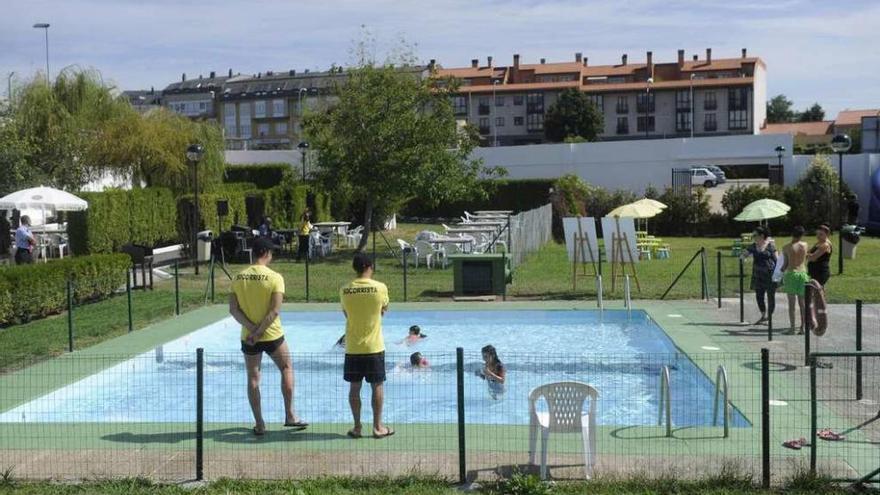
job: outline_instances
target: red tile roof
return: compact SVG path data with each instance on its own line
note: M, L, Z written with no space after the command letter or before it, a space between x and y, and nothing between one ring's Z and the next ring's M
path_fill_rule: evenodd
M834 121L821 121L817 122L778 123L767 124L761 131L762 134L777 134L804 135L810 135L814 136L831 134L831 127Z
M581 84L577 81L562 81L560 82L508 83L495 86L491 85L463 85L458 89L458 93L476 93L507 92L536 90L559 89L571 87L579 88L583 91L591 93L629 91L644 91L647 85L645 81L625 83L597 83ZM731 78L695 79L692 86L696 88L723 87L749 85L753 84L753 78L749 77ZM692 82L688 80L657 81L651 85L652 90L659 89L683 89L690 88Z
M860 126L862 117L873 116L880 115L880 109L865 109L861 110L844 110L839 112L834 122L835 126Z

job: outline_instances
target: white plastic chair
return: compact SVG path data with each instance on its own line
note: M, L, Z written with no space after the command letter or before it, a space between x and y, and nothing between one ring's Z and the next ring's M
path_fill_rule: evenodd
M418 269L418 259L419 257L417 248L407 242L403 240L398 238L397 241L402 253L404 250L409 249L411 254L408 258L413 265Z
M416 258L424 258L427 267L431 269L438 260L445 266L445 257L442 250L435 249L429 242L421 240L415 242L414 248L416 253Z
M355 248L359 242L362 236L362 232L364 227L362 225L348 231L345 235L348 247Z
M545 384L533 389L529 396L530 427L529 432L529 464L534 465L538 430L542 437L540 473L541 479L547 479L547 464L548 442L550 433L581 433L584 452L584 470L586 478L591 479L596 460L596 402L598 398L598 391L590 385L579 382L568 381ZM548 412L537 411L536 404L542 398L547 402ZM590 399L589 413L583 414L584 401Z

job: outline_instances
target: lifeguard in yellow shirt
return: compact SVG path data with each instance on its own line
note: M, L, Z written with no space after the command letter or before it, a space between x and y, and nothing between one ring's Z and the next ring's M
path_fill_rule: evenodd
M347 433L352 438L362 437L360 390L365 379L372 387L372 401L373 419L372 434L374 438L383 438L394 434L394 430L382 424L382 411L384 399L384 382L386 378L385 357L385 348L382 330L382 318L388 307L389 300L387 287L382 283L372 279L373 267L371 259L360 252L354 256L352 265L358 277L340 290L340 299L346 318L344 380L350 383L349 401L355 426Z
M261 409L260 381L262 353L268 354L281 372L281 386L285 411L285 426L303 430L309 424L296 417L293 406L294 374L288 346L285 341L280 318L280 314L285 288L283 277L267 267L272 260L272 251L277 248L268 238L257 238L252 247L255 263L237 274L233 279L229 307L230 314L241 324L241 349L244 354L248 380L248 397L255 421L254 435L264 435L266 428Z

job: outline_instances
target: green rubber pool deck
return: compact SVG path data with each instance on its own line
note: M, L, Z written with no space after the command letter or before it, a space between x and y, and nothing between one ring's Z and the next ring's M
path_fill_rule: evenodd
M760 354L732 337L724 328L735 326L722 321L714 305L699 301L636 301L632 307L645 311L664 329L679 349L690 357L713 382L718 364L725 366L731 378L731 399L734 405L754 426L730 429L730 436L724 439L721 426L674 428L672 438L666 438L664 427L640 426L599 426L597 433L597 456L697 459L705 457L725 457L753 464L760 462ZM267 434L258 438L251 433L249 424L205 423L205 457L221 457L230 452L340 453L409 453L454 455L459 447L456 424L395 424L396 435L380 441L366 438L358 441L345 437L349 424L313 424L304 432L287 431L279 424L269 424ZM13 398L0 393L0 413L227 317L225 304L205 307L68 355L61 356L0 377L0 389L21 391ZM79 451L120 453L128 450L189 455L195 450L195 421L187 423L0 423L0 469L5 458L14 458L26 452ZM775 465L784 463L802 465L809 462L809 447L799 451L782 448L784 440L810 436L810 412L808 368L789 369L785 372L771 371L771 399L784 399L787 404L771 408L771 450ZM877 468L880 450L857 430L843 442L818 442L819 467L830 466L836 476L857 476ZM523 425L492 425L466 424L466 439L468 454L484 452L519 458L528 450L528 428ZM556 301L548 302L442 303L395 303L390 310L595 310L595 302ZM819 426L841 431L853 425L820 402L818 409ZM580 435L552 435L552 453L575 454L581 451ZM338 304L284 304L284 312L340 310ZM621 304L608 303L606 309L623 309Z

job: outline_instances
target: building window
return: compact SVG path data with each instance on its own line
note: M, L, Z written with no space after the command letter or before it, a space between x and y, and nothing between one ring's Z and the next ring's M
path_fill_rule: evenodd
M733 88L729 90L729 95L728 110L730 111L747 110L748 102L748 88Z
M589 100L597 109L600 113L604 113L604 95L600 94L591 94L587 96Z
M251 137L251 106L250 102L244 102L239 104L239 123L240 137L247 139Z
M735 110L728 113L729 117L728 128L731 130L740 130L747 129L748 123L748 110Z
M453 96L451 99L454 114L458 115L463 114L467 114L467 98L464 96Z
M543 113L535 113L527 115L527 130L530 132L536 132L543 131L544 127L544 117Z
M676 92L676 111L681 112L691 112L691 105L690 90L682 90Z
M496 127L504 127L505 125L505 118L503 117L496 117L495 123Z
M655 110L655 94L647 92L645 93L637 93L637 113L653 113Z
M706 113L704 119L704 131L709 132L713 132L717 130L716 114L712 113Z
M624 135L629 133L628 118L626 117L618 117L617 120L616 133L619 134L624 134Z
M617 100L616 109L616 113L620 114L624 114L628 113L628 96L618 96Z
M497 107L501 107L505 106L505 97L503 96L496 96L495 99L495 106Z
M237 130L235 108L235 103L225 103L223 109L223 113L225 133L227 137L237 137Z
M704 110L713 111L717 109L717 101L715 92L706 92L704 95Z
M522 117L514 117L514 121L513 119L514 126L523 126L524 124L524 118Z
M676 132L689 132L691 129L692 117L690 111L676 111Z
M207 102L199 102L199 109L200 113L205 113L207 110Z
M483 135L486 135L490 133L489 118L487 117L481 117L479 120L479 133Z
M266 100L258 100L254 102L254 118L262 118L266 117Z
M262 123L258 125L258 136L260 137L264 137L268 135L269 133L269 124L267 123Z
M285 100L281 99L274 99L272 105L273 111L273 116L277 117L282 116L286 116L286 109Z
M544 97L543 93L528 93L527 98L527 113L538 113L543 114L544 110ZM543 119L541 119L541 129L543 129Z
M524 96L522 95L514 95L513 98L513 105L518 106L522 106L524 103Z
M478 102L478 115L489 115L490 111L490 97L486 96L480 96Z
M655 120L654 116L651 115L647 116L637 116L637 131L642 133L647 132L654 132L655 128ZM647 130L645 124L647 118Z
M275 125L275 134L278 135L285 135L287 134L288 126L287 122L276 122Z

